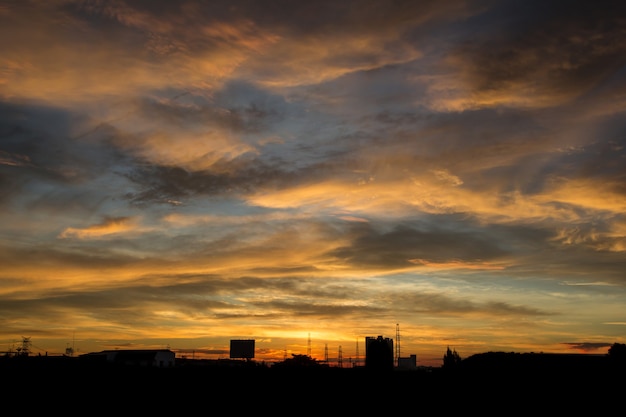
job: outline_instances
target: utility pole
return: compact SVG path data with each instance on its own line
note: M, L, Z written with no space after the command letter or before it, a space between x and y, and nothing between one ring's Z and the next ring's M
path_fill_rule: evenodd
M396 343L395 354L396 358L395 359L396 367L398 367L399 363L399 359L401 354L400 347L400 335L399 324L396 324Z

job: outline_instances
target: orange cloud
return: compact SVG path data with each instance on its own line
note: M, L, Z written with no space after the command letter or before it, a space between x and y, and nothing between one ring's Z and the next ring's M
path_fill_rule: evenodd
M409 262L435 270L465 269L474 270L502 270L506 268L506 266L485 262L466 262L457 260L453 260L446 262L433 262L422 259L410 259Z
M127 217L119 217L117 218L107 218L104 222L81 229L69 227L59 234L58 238L96 239L98 238L115 234L126 233L134 230L136 225L134 219Z

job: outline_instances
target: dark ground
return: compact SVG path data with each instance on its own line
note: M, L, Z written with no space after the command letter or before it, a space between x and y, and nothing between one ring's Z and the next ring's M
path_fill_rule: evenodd
M30 358L0 358L0 392L7 409L34 415L41 412L88 415L179 415L183 413L233 415L267 413L278 415L316 415L393 413L415 415L473 414L507 416L549 414L622 414L626 403L625 369L603 362L588 363L584 366L566 362L512 363L505 358L490 362L479 362L452 370L437 368L426 370L369 370L365 368L302 368L284 369L253 366L197 366L190 362L170 368L157 368L99 363L86 363L67 357L34 357Z

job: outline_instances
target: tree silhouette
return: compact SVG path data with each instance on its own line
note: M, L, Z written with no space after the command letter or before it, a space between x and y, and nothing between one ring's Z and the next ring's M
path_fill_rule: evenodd
M448 347L446 353L443 357L443 365L442 367L446 369L451 369L455 368L460 364L461 360L462 360L460 356L456 351L457 350L451 350L448 345Z
M308 355L300 354L292 354L292 358L285 359L283 362L276 363L273 367L288 368L313 368L322 367L322 364L315 359Z
M626 357L626 344L618 343L614 343L608 350L608 352L609 356L614 357Z
M608 356L611 363L615 366L626 367L626 344L620 343L614 343L608 350Z

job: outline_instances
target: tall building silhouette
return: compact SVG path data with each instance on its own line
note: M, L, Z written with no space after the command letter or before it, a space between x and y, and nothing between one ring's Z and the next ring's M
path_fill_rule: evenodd
M374 370L392 370L394 366L394 360L393 339L389 338L385 338L381 335L374 337L365 337L365 367Z

